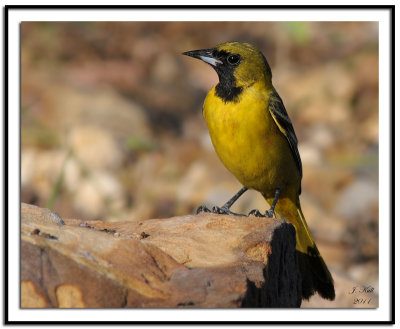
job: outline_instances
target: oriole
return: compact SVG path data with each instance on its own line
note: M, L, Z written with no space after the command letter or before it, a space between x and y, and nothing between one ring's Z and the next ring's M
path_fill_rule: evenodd
M203 107L203 115L207 124L212 142L217 154L224 165L244 187L222 207L214 207L212 212L232 214L229 207L248 189L258 190L272 207L264 215L271 217L275 213L281 218L293 224L296 230L296 251L302 279L302 298L307 299L317 291L323 298L332 300L336 297L332 277L314 242L301 209L299 197L301 191L302 165L297 145L297 138L282 100L273 86L271 69L264 55L251 44L236 42L226 42L213 48L189 51L182 54L200 59L212 66L219 76L219 83L208 92ZM262 216L258 210L252 210L252 214ZM210 211L204 207L200 207L198 211Z

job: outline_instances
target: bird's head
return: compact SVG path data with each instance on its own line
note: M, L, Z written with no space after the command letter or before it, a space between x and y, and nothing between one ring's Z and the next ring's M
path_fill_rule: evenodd
M228 42L217 45L213 48L190 51L182 53L185 55L200 59L212 66L219 76L220 84L227 84L234 88L245 88L257 82L263 82L269 85L272 77L271 70L267 61L262 53L253 46L247 43L235 42Z

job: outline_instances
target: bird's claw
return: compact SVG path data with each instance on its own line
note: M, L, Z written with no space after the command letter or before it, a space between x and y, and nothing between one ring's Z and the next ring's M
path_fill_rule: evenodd
M265 217L265 215L263 215L258 209L254 209L252 210L248 213L248 216Z
M231 214L230 210L226 208L222 207L214 206L212 208L212 212L216 214Z
M223 214L230 215L241 216L245 216L245 215L233 212L228 209L230 208L225 207L221 207L215 206L212 208L212 212L216 214Z
M224 214L229 214L231 213L229 209L223 207L213 206L210 211L210 209L204 205L201 205L197 210L196 212L197 214L204 213Z
M223 214L230 215L240 216L244 216L246 215L236 213L229 210L229 208L223 207L213 206L211 210L207 207L203 205L197 208L196 214L205 213Z
M202 205L198 207L196 211L196 214L204 213L208 213L212 212L209 208L204 205Z
M248 216L252 216L250 215L257 217L265 217L272 218L273 216L273 210L266 210L265 214L263 214L257 209L253 209L253 210L249 212Z
M265 217L272 218L274 213L274 211L272 210L266 210L265 215Z

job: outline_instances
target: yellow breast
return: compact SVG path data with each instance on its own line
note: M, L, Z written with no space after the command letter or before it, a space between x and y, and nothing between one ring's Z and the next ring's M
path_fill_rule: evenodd
M237 102L225 102L215 94L215 88L210 90L204 102L203 114L207 124L212 142L219 157L228 170L245 186L255 189L261 192L274 191L279 186L286 185L285 179L280 178L279 166L287 168L287 162L294 163L293 159L286 159L291 153L287 140L279 130L269 112L268 107L269 94L255 84L241 93Z

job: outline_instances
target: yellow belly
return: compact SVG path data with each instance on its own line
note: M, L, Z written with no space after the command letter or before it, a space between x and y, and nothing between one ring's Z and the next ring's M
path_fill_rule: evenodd
M300 175L286 138L277 127L268 109L268 94L261 92L255 86L247 89L240 95L239 102L232 102L224 103L220 98L215 96L215 88L210 90L204 103L203 114L207 124L213 145L219 157L228 170L245 186L260 191L266 197L273 195L277 187L285 191L285 187L290 185L290 189L299 187L300 181Z

